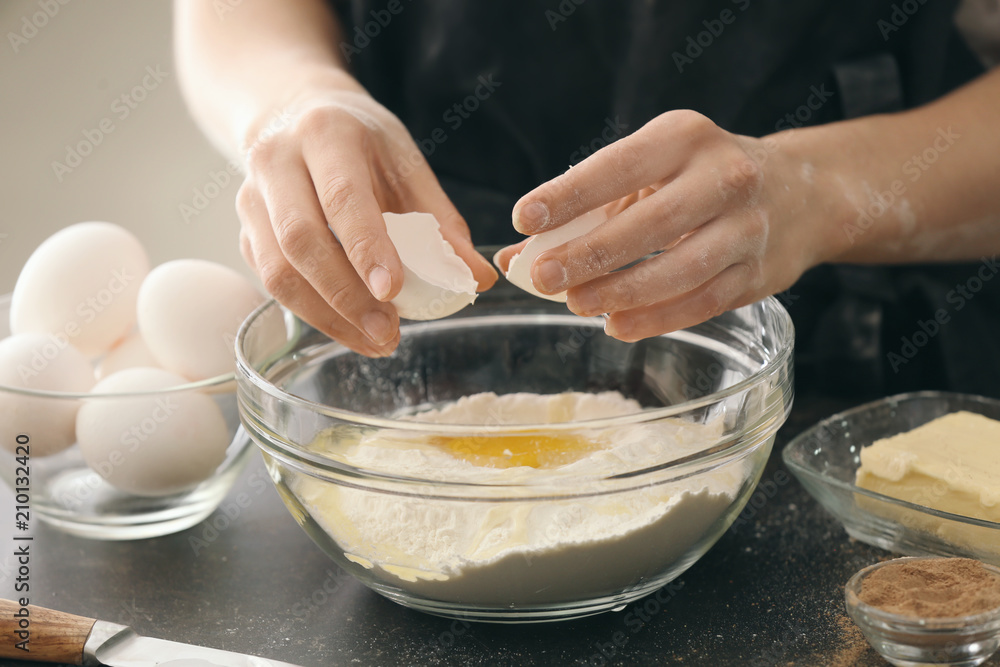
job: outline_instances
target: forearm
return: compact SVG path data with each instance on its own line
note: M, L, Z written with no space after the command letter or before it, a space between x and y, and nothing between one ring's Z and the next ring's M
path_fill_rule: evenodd
M816 264L825 261L872 263L969 260L1000 251L1000 70L996 70L930 105L902 113L874 116L819 127L783 132L762 140L778 161L786 161L784 173L801 182L787 189L785 207L812 230L803 237L816 240L811 253Z
M339 24L322 0L244 0L224 13L218 12L214 3L203 0L175 0L175 49L182 90L195 118L217 146L231 157L241 158L259 134L310 91L326 88L362 91L360 85L347 73L336 47L340 33Z

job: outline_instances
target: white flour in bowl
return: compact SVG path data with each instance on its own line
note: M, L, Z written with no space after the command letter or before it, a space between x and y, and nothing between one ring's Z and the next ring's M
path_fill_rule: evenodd
M742 458L687 479L637 488L612 487L598 477L646 468L699 452L718 440L722 425L668 420L579 432L576 440L541 442L555 451L536 454L518 452L518 438L493 442L486 438L448 440L413 432L377 430L346 449L338 458L354 466L428 480L519 485L505 491L506 502L415 497L346 487L304 476L290 481L290 488L318 524L336 541L346 558L369 569L381 580L430 599L483 605L540 604L614 593L647 578L657 577L683 558L679 572L702 553L696 547L711 532L714 539L752 467ZM488 424L553 423L637 413L641 406L615 392L596 394L478 394L411 418L420 421ZM532 500L533 486L567 480L573 498ZM611 488L624 489L600 495L584 494ZM471 489L469 495L486 496L481 490Z

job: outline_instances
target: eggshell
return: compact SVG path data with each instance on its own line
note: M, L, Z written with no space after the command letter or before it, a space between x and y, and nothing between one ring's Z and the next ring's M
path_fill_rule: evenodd
M211 397L196 391L184 391L125 397L85 399L76 419L76 430L81 453L87 464L111 485L123 491L142 496L163 496L182 491L210 477L222 462L230 440L224 415ZM165 389L186 383L185 378L161 369L151 368L130 368L110 375L93 388L92 394L145 392Z
M73 393L86 393L94 384L93 370L87 358L70 344L65 336L53 336L26 332L0 340L0 406L0 440L5 448L14 451L18 435L28 435L31 457L43 457L62 451L75 442L74 425L80 402L76 400L19 395L5 388L16 388Z
M155 367L159 365L140 334L136 332L126 338L113 347L101 360L95 370L96 379L100 380L114 373L127 368L142 367Z
M404 279L402 288L397 296L391 301L401 318L413 320L434 320L453 314L475 301L477 284L469 267L455 252L450 243L442 237L438 221L432 214L414 212L402 214L383 213L388 234L396 249L404 266Z
M519 254L513 256L509 262L506 277L511 283L536 296L553 301L566 302L567 296L565 291L550 295L539 292L535 287L530 276L531 267L536 258L543 252L562 245L571 240L588 233L606 221L607 217L603 209L595 209L576 218L557 228L534 235L523 248Z
M135 324L137 295L141 283L149 271L149 260L139 240L129 231L108 222L85 222L66 227L44 241L31 255L20 273L12 294L10 309L11 333L65 334L78 350L91 357L101 354L129 332Z
M138 322L141 335L159 366L194 381L235 372L235 337L239 327L250 312L265 300L261 293L243 276L229 267L200 259L182 259L164 263L153 269L141 286L138 301Z

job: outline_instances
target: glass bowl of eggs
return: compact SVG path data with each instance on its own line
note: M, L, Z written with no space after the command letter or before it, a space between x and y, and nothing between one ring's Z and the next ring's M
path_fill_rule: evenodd
M629 345L604 335L602 318L578 318L560 304L533 297L502 280L469 307L441 319L402 322L399 348L387 358L365 358L323 335L273 301L261 306L244 322L236 340L241 421L260 449L283 501L302 528L342 568L380 594L403 605L437 615L490 622L531 622L569 619L616 609L663 587L701 557L733 522L757 484L778 429L792 405L792 325L786 312L773 297L719 316L701 325ZM440 313L454 299L442 291Z
M175 260L150 269L143 247L130 232L114 224L93 222L69 226L44 242L27 260L12 294L0 297L0 470L26 531L38 519L76 536L113 540L147 538L183 530L206 518L224 498L253 450L238 421L232 345L242 317L265 299L233 269L200 260Z

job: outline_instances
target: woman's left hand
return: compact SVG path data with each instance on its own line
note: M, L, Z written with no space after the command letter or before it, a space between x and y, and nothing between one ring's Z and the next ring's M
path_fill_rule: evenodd
M783 153L780 142L772 136L759 139L731 134L696 112L683 110L664 113L632 134L600 150L561 175L523 196L513 210L514 227L524 234L534 234L560 226L583 213L604 206L610 219L592 232L539 255L530 271L535 288L550 294L568 290L568 307L584 317L607 313L606 333L624 341L633 341L687 327L787 288L823 254L821 234L810 231L805 213L813 190L811 168ZM498 252L496 262L504 269L521 244ZM627 269L616 270L657 251L656 255Z

